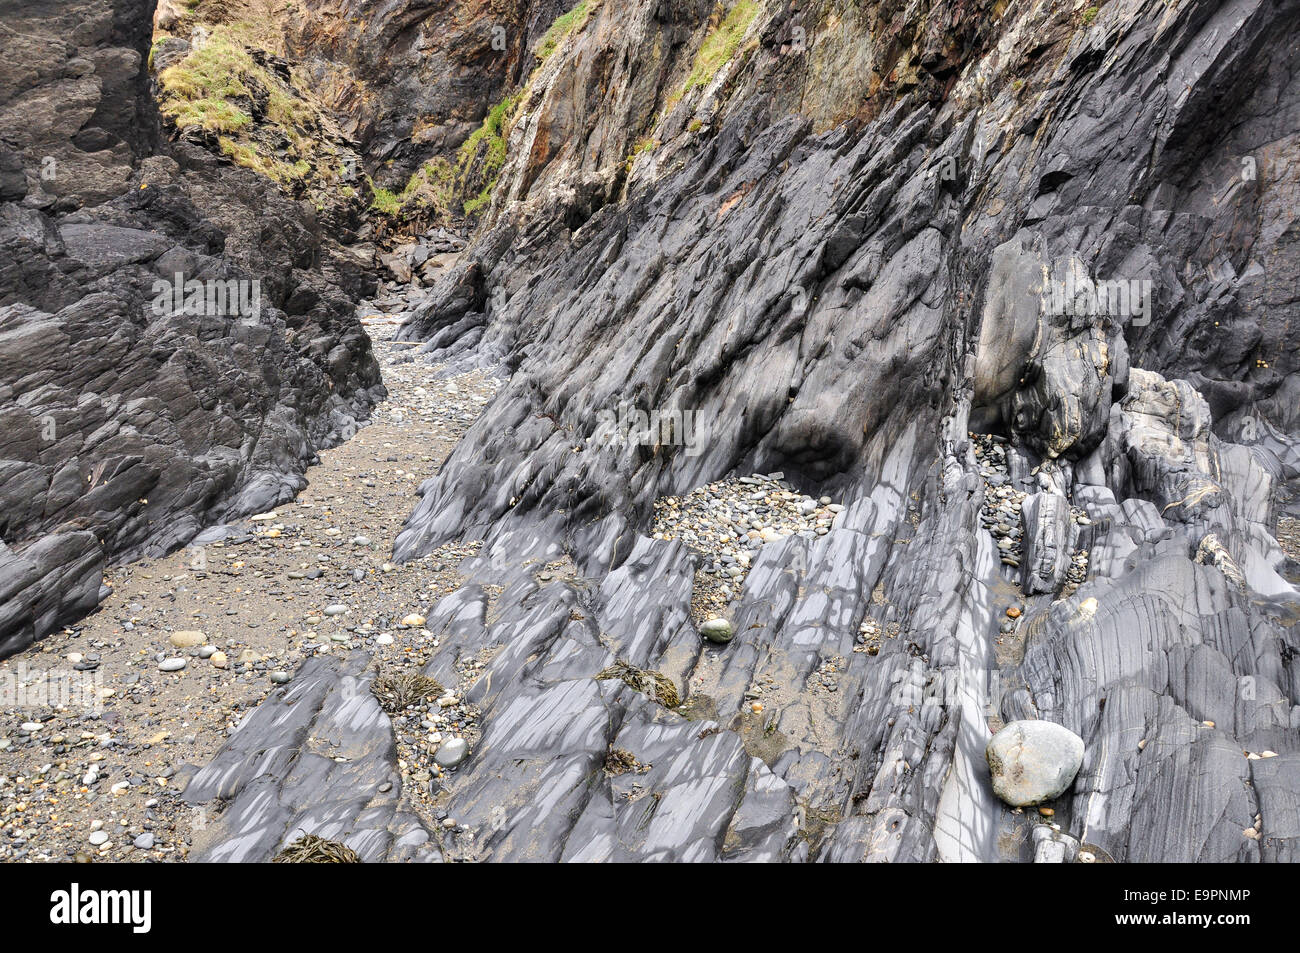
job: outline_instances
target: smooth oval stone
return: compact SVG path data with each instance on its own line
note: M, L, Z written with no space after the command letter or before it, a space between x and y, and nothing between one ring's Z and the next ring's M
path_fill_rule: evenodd
M170 644L179 648L189 648L202 645L206 640L204 632L196 630L179 630L172 633L169 637Z
M186 658L175 657L173 658L168 658L159 663L158 667L160 671L167 672L174 672L179 671L185 668L187 664Z
M1006 803L1019 807L1035 805L1059 796L1070 787L1081 765L1084 752L1084 743L1078 735L1062 726L1047 721L1025 720L1012 722L995 734L986 747L986 757L991 773L993 791Z
M734 629L731 623L725 619L713 619L705 622L699 627L700 634L705 638L714 643L723 644L730 642L734 635Z
M435 754L435 761L441 766L447 768L455 767L464 761L468 754L468 745L463 738L452 738L442 743Z

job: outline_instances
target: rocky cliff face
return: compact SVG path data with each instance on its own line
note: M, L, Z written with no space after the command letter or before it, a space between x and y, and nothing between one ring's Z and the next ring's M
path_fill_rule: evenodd
M380 185L401 187L429 159L452 156L514 84L518 83L537 43L566 8L566 0L484 2L480 0L437 0L431 3L372 4L358 0L306 0L299 16L285 19L286 44L323 99L332 106L361 147Z
M503 155L469 250L398 332L449 372L484 367L507 380L419 498L395 554L416 560L452 540L483 544L459 569L466 582L420 620L434 649L423 674L455 689L481 726L467 757L433 784L442 826L425 826L404 802L387 717L367 691L366 657L315 659L246 721L184 796L223 807L198 856L263 861L299 831L325 831L370 860L876 860L1289 861L1300 838L1300 695L1297 566L1274 539L1297 486L1297 157L1300 2L1115 0L1101 5L930 0L913 4L672 0L580 3L559 18L557 5L312 3L295 41L375 155L422 162L415 120L393 89L415 90L434 151L453 147L491 101ZM1013 810L994 796L984 748L1004 722L1052 721L1083 739L1078 776L1041 811ZM515 27L504 63L486 57L498 18ZM311 747L319 736L348 754L338 765ZM61 225L63 246L77 247L79 216ZM326 363L349 373L347 347Z
M402 336L427 342L428 359L503 367L511 380L424 492L397 549L406 559L465 532L488 541L479 579L506 587L497 597L472 586L437 618L450 652L500 650L477 691L489 722L479 749L451 785L447 810L479 834L443 844L449 854L499 858L992 859L1032 855L1028 821L992 799L981 754L992 727L1011 718L1048 718L1085 738L1084 767L1052 819L1088 860L1293 860L1297 707L1294 569L1269 535L1296 472L1296 68L1296 3L1133 3L1092 6L926 3L892 15L881 5L759 5L717 71L692 85L702 54L728 21L679 4L606 5L536 76L517 120L490 221L464 266L412 315ZM699 640L690 613L695 568L723 570L706 546L652 536L652 504L730 474L771 473L845 503L828 534L762 544L728 613L738 634L721 650ZM697 453L662 432L612 442L599 435L601 410L692 410L706 439ZM613 656L672 677L700 721L691 723L618 683L592 679ZM599 767L610 746L655 766L631 791ZM579 566L572 581L544 583L526 564L566 554Z
M301 474L319 447L348 436L379 393L378 370L353 311L353 301L367 283L361 266L325 237L310 211L284 197L273 183L189 143L164 148L146 69L154 4L143 0L0 4L0 89L0 259L0 656L9 654L97 605L105 562L177 548L208 523L269 507L304 484Z

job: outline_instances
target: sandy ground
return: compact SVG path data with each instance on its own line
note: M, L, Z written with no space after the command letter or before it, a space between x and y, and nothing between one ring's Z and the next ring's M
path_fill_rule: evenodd
M422 664L435 642L415 619L459 584L454 568L473 548L451 546L401 567L391 564L392 543L416 501L415 488L433 473L494 392L497 383L477 373L439 380L436 369L410 360L408 346L381 343L392 334L392 319L367 318L390 396L352 441L321 454L321 463L307 472L309 486L291 503L236 525L236 535L216 543L114 568L105 577L113 592L94 614L19 656L0 662L0 860L182 860L203 817L178 800L171 777L184 764L203 765L219 748L233 726L312 655L366 648L376 652L376 667L409 668ZM457 708L440 734L473 733L473 711ZM49 704L59 685L73 690L63 705ZM399 750L410 756L422 753L399 737ZM186 664L179 672L159 669L180 659ZM409 785L418 801L424 785Z

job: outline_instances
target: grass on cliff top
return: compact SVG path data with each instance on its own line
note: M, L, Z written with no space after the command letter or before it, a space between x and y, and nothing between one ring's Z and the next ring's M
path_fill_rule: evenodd
M536 48L536 54L539 59L544 60L551 56L563 41L572 34L582 29L590 15L598 4L598 0L579 0L576 6L556 19L544 35Z
M253 122L251 116L230 102L206 97L194 100L175 100L167 104L164 111L174 121L178 128L198 127L210 132L233 132Z
M266 69L257 63L231 27L220 26L214 28L206 42L198 49L191 52L180 62L163 70L159 77L163 92L165 114L172 115L186 103L217 102L243 98L252 101L254 88L267 94L266 117L271 122L289 129L313 122L316 117L313 107L290 92Z
M203 46L191 52L181 61L163 70L159 77L164 100L163 111L170 116L179 105L204 101L224 101L235 98L251 99L252 94L244 78L258 70L257 66L245 49L237 46L224 34L218 33L211 36Z
M161 112L181 130L196 128L219 135L218 142L222 152L238 164L256 170L283 185L290 185L310 175L311 167L308 157L315 152L315 137L311 130L317 123L316 110L296 95L253 58L238 25L215 26L205 43L159 74ZM282 136L292 144L294 154L287 160L271 155L248 135L257 131L250 111L257 100L265 99L264 124L270 126L271 138Z
M698 86L707 85L735 55L750 25L761 8L758 0L737 0L715 28L707 35L696 56L681 93L682 96Z

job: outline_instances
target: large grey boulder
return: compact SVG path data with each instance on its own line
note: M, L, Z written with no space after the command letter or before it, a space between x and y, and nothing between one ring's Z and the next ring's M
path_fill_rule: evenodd
M1006 803L1020 807L1036 805L1059 796L1069 788L1081 766L1084 750L1083 741L1078 735L1062 726L1047 721L1027 720L1012 722L995 734L988 744L985 752L992 778L993 791Z

